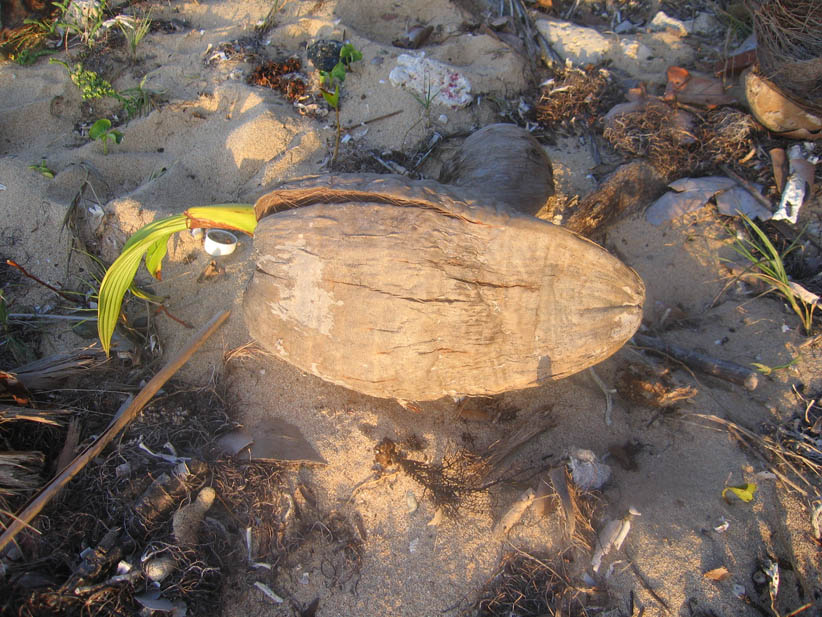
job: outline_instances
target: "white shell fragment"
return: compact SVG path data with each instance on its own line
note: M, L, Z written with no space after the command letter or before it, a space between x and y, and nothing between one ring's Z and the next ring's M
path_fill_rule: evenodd
M592 451L584 449L577 449L570 457L569 466L574 484L581 490L596 490L602 487L609 479L611 475L611 469L609 465L599 462L596 456Z
M522 493L514 503L502 517L494 528L494 536L499 537L503 536L508 533L512 527L518 523L527 509L529 508L536 498L536 493L532 488L528 488L525 492Z
M418 503L416 498L413 492L409 490L406 494L406 498L407 512L412 515L418 508Z
M174 515L172 521L172 527L174 535L178 542L184 546L196 543L199 527L205 514L210 508L213 503L216 496L215 490L211 487L204 487L199 493L195 501L192 503L179 509Z
M423 100L448 106L454 109L464 108L472 102L471 85L467 78L452 66L439 61L426 58L422 55L414 56L407 54L401 54L397 59L397 65L390 71L389 80L394 87L403 87L413 92Z
M626 515L623 518L610 520L599 533L597 539L596 548L593 555L591 565L594 572L598 572L603 558L611 551L620 549L630 530L631 526L631 519L635 516L641 515L635 508L631 507Z
M171 556L164 556L151 559L147 561L143 564L143 569L147 578L151 581L159 583L173 573L176 568L176 562Z

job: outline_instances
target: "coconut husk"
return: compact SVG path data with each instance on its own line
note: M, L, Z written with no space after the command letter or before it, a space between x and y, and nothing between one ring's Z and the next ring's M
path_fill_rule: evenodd
M817 0L771 0L764 2L749 0L748 4L753 14L753 25L757 40L757 61L760 74L777 88L782 94L807 111L817 116L822 115L822 4Z
M532 386L576 373L612 355L634 333L641 320L645 286L634 272L598 246L561 227L516 213L490 200L485 208L455 196L455 189L433 182L416 182L401 176L322 176L283 187L261 198L255 206L260 221L255 234L256 270L244 296L244 315L249 331L261 346L301 369L336 384L373 396L411 401L433 400L446 395L488 395ZM305 206L281 212L287 206Z
M539 212L554 191L554 185L551 161L537 140L527 131L513 124L493 124L485 127L475 132L465 140L453 158L445 164L440 176L440 182L461 188L466 195L480 201L501 203L514 210L533 215Z

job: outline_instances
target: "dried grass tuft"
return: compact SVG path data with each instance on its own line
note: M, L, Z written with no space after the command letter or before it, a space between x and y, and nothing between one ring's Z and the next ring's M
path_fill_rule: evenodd
M603 132L603 136L617 150L629 155L646 158L668 181L687 176L721 173L721 165L727 165L745 175L756 176L756 172L751 165L756 161L751 157L755 151L754 132L757 125L749 115L731 108L723 107L705 112L697 118L659 100L650 99L641 110L615 116Z
M748 4L753 14L754 31L757 38L757 58L759 71L787 97L814 114L822 114L822 4L816 0L771 0L767 2L754 2L749 0Z
M536 106L536 117L540 125L551 131L563 131L573 135L590 129L601 117L618 96L609 73L604 69L592 67L581 69L568 67L558 72L556 77L542 87L540 98Z

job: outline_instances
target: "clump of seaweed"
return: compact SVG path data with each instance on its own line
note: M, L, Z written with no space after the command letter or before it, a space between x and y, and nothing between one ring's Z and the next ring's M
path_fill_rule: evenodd
M600 613L605 599L598 589L576 585L567 571L569 565L562 555L550 561L538 558L522 551L504 555L498 571L480 592L480 598L471 609L472 613L485 617L507 617L514 614L523 617L533 617L545 615L561 615L571 617L582 617L595 613L587 609L588 605L597 606L596 612Z
M425 493L430 496L436 508L440 508L447 517L456 518L458 512L461 507L476 509L481 507L481 495L487 494L487 487L481 483L487 472L487 462L483 458L464 449L443 457L442 464L431 464L407 458L392 440L385 438L376 446L376 462L384 469L395 465L424 488Z

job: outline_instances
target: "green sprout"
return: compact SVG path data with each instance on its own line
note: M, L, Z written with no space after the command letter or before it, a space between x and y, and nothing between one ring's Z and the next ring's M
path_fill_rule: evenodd
M132 59L136 61L137 57L137 47L145 36L149 31L152 23L151 16L150 12L138 18L123 16L116 17L116 23L125 37L132 56Z
M98 335L104 350L109 354L112 336L120 317L123 298L128 290L137 295L141 294L133 283L141 261L145 261L145 267L154 278L161 279L162 261L166 254L168 241L173 234L188 229L202 228L206 229L213 228L234 230L253 235L257 222L253 205L243 204L222 204L213 206L191 207L181 214L154 221L135 232L124 245L120 255L107 270L98 291Z
M54 171L49 168L46 164L46 160L43 158L39 164L34 163L28 166L29 169L33 170L38 172L46 178L53 179L55 175Z
M93 140L98 140L102 142L104 155L107 155L108 149L108 142L112 141L117 144L121 144L123 137L123 133L113 128L110 120L106 118L100 118L91 127L89 131L89 137Z
M330 72L320 70L320 91L326 102L335 110L336 122L336 133L335 146L331 162L335 162L337 158L341 136L340 109L340 88L346 77L346 73L350 66L351 62L361 61L364 55L351 44L347 43L340 48L339 60Z
M769 376L776 371L787 369L795 365L799 360L799 356L792 358L789 362L779 365L771 366L761 363L754 362L750 364L760 373L766 376Z

